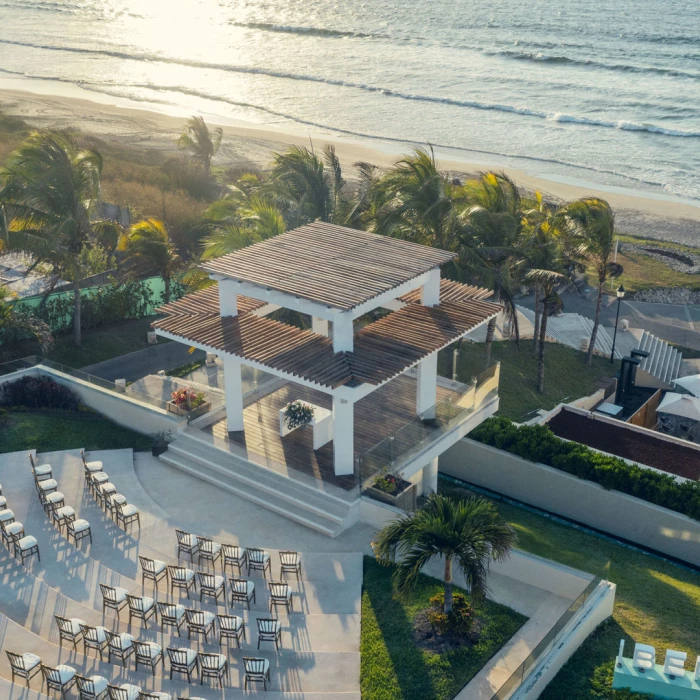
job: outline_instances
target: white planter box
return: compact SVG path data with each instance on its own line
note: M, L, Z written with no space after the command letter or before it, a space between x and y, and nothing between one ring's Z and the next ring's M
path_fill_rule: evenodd
M333 439L333 415L331 410L305 402L301 402L306 406L312 408L314 412L314 416L309 425L313 426L313 449L316 450L329 442ZM284 414L289 404L288 404L279 411L280 434L283 438L297 428L290 430L287 426Z

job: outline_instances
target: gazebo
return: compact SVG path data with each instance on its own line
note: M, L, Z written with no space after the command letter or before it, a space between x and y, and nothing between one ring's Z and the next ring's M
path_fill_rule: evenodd
M357 455L412 421L429 423L435 419L436 406L449 390L438 379L438 352L498 314L503 307L487 300L489 290L441 279L440 268L455 258L451 252L318 221L200 265L216 284L160 308L164 317L153 324L157 334L214 353L222 359L225 382L225 431L221 420L218 429L229 439L268 452L273 441L285 452L276 457L294 468L295 454L288 446L295 437L277 429L278 413L294 398L314 405L313 447L309 438L303 449L316 452L317 478L323 478L324 467L330 460L334 477L353 477ZM285 390L265 395L257 402L255 415L245 406L241 370L242 363L276 376ZM267 317L281 307L310 317L310 331ZM431 455L423 491L437 488L437 459ZM378 319L365 323L368 312L384 310Z

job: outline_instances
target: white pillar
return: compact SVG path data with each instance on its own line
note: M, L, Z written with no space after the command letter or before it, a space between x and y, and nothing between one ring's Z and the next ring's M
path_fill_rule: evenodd
M438 354L434 353L417 364L417 392L416 413L426 419L430 419L435 417L435 408L437 393L437 370Z
M354 406L352 402L333 396L333 434L334 456L334 470L336 475L350 475L354 473Z
M241 368L241 362L238 358L227 355L223 355L224 375L224 385L226 406L227 428L228 432L244 431L243 398L243 394Z
M353 319L347 314L338 314L333 321L333 346L334 352L346 351L353 352Z
M429 271L428 279L421 289L421 304L428 306L437 306L440 302L440 271L439 267Z
M423 468L422 488L421 493L422 495L427 496L431 493L438 491L438 458L435 458Z
M220 313L221 317L236 316L238 313L236 284L231 280L223 280L218 283L219 295Z
M318 317L312 316L312 331L317 334L325 336L329 336L329 324L327 319L323 319Z

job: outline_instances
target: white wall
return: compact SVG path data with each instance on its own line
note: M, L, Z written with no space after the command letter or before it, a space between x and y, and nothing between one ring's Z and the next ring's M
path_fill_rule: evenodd
M441 472L475 485L483 487L649 548L700 567L700 523L681 514L619 492L605 489L596 483L584 480L548 466L531 462L509 453L465 438L440 457Z

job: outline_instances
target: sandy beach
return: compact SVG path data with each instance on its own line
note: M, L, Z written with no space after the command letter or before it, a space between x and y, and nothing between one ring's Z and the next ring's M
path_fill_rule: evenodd
M118 104L73 95L82 91L75 87L70 95L51 95L52 84L26 81L19 90L0 86L0 111L7 115L19 117L37 128L77 129L82 132L137 149L174 150L174 140L180 132L187 113L176 114L133 107L124 100L115 100ZM619 230L625 233L700 247L700 203L663 195L561 180L508 167L492 161L481 163L455 159L453 153L436 152L441 167L456 176L470 174L489 169L504 170L522 187L543 192L563 200L571 200L589 195L599 196L608 200L616 212ZM293 144L307 145L311 142L318 149L329 142L335 146L347 176L351 176L352 163L365 160L381 167L390 166L401 154L410 151L412 144L375 141L362 142L318 133L285 131L230 120L212 115L204 115L209 122L221 124L224 132L223 144L215 162L226 166L264 168L269 165L273 153Z

